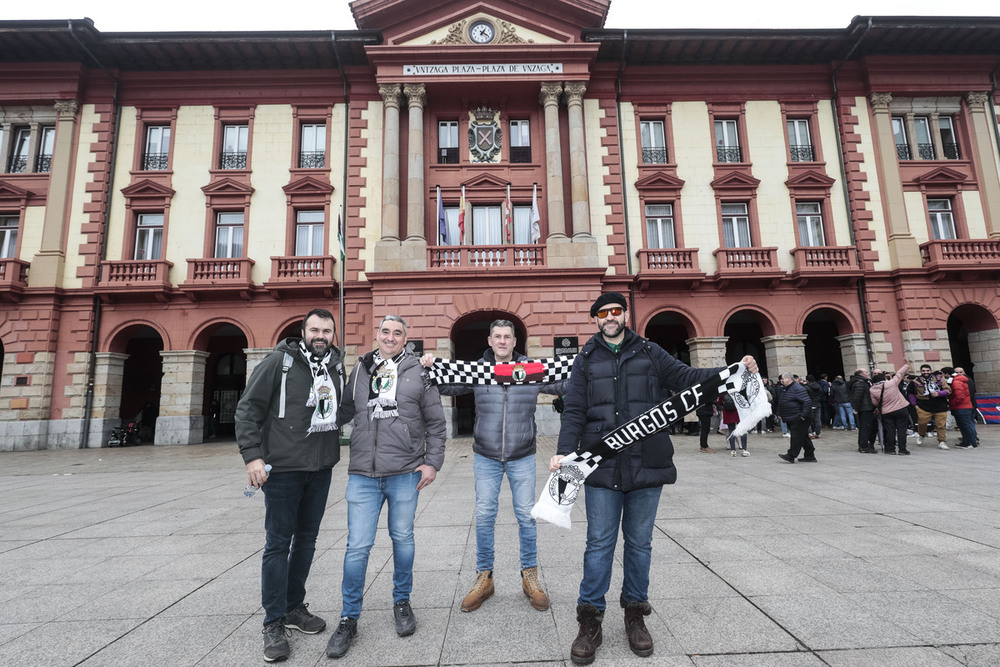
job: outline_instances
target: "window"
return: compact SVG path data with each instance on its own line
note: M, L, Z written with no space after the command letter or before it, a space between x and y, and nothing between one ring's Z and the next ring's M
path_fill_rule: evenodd
M459 207L444 207L444 212L447 230L447 238L443 237L440 232L440 225L438 225L438 244L444 246L455 246L460 245L460 240L461 231L459 228Z
M502 245L507 243L507 232L504 228L503 215L503 204L495 206L473 206L473 218L471 245ZM531 244L531 206L513 206L512 217L511 242L515 244Z
M645 212L647 227L647 247L651 249L676 248L676 242L674 228L673 208L672 204L660 204L658 205L645 205Z
M960 158L955 130L953 120L951 116L939 116L938 122L942 145L943 158L952 160Z
M514 206L512 211L514 228L513 231L513 243L518 245L533 243L531 231L531 206Z
M901 117L891 117L892 128L898 159L903 160L912 160L907 138L904 119Z
M664 125L663 121L656 120L654 121L640 121L640 129L642 149L642 162L645 164L664 164L668 162L668 158L665 140Z
M796 203L796 211L799 235L799 245L804 246L825 246L821 205L817 202L807 202L805 203Z
M811 140L808 119L788 119L787 124L788 137L791 160L797 162L810 162L815 160L815 156Z
M952 208L952 203L950 199L928 199L927 203L929 212L932 236L933 240L956 239L956 233Z
M240 212L221 212L217 214L216 228L215 258L234 258L243 257L244 214Z
M17 250L17 241L19 225L19 220L18 216L8 215L2 215L0 218L0 259L5 259L14 258Z
M325 124L304 123L301 127L299 162L299 168L325 168L326 128Z
M138 216L137 221L136 242L134 260L157 260L162 258L162 244L164 217L163 213L145 213Z
M717 161L721 163L736 163L742 161L741 153L739 144L737 122L736 120L714 120L717 155Z
M160 171L168 168L171 129L169 125L147 126L145 149L142 168L146 170Z
M921 160L931 160L935 159L934 147L931 138L929 119L924 116L918 116L914 118L914 127L917 144L917 154Z
M40 136L39 153L36 160L36 167L35 171L38 173L47 173L51 172L51 165L54 148L55 127L51 126L45 126L40 129Z
M248 125L224 125L223 130L223 139L220 169L246 169L249 131Z
M27 171L28 166L30 142L30 129L27 127L18 127L13 129L13 144L8 169L8 173L23 173Z
M439 122L438 145L439 152L438 159L438 164L459 164L458 121L443 121Z
M318 210L311 211L296 211L295 256L311 256L323 254L325 215L324 211Z
M530 125L528 120L512 120L510 123L510 163L531 163Z
M723 203L721 206L724 241L724 247L751 247L750 226L747 204L743 203Z
M899 160L919 160L960 159L953 116L947 115L935 116L906 114L892 117L892 127ZM936 139L940 139L940 147L936 143ZM912 127L908 124L912 121Z

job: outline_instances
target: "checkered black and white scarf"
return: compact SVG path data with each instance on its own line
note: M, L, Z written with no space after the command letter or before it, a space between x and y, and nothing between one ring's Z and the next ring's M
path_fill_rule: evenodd
M563 355L555 357L531 361L491 364L479 361L448 360L435 358L433 366L427 369L427 377L432 384L463 384L467 385L551 383L569 378L575 355Z
M560 470L552 473L532 511L532 516L567 529L571 527L571 513L574 502L587 477L606 459L665 429L691 411L714 400L723 393L729 392L736 402L740 420L734 432L737 437L745 433L771 412L760 374L750 373L741 362L729 366L710 378L678 393L604 435L601 441L590 451L570 454L562 458Z

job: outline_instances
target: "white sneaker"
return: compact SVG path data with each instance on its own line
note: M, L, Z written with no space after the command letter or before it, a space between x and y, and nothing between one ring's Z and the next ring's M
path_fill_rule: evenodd
M743 449L741 450L741 454L743 457L747 457L750 455L747 449Z
M783 433L783 437L788 438L790 438L790 434L789 433L785 433L784 435Z
M732 457L736 457L737 455L737 451L734 449L731 450L731 455Z
M938 449L946 450L950 449L946 443L942 442L941 441L938 445Z
M918 446L922 445L923 441L923 437L918 434L917 433L916 439L916 443Z

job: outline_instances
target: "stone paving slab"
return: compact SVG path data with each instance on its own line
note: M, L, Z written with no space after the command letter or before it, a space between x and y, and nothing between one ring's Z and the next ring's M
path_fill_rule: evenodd
M641 659L629 651L617 602L622 579L619 546L597 665L657 665L694 667L933 666L1000 665L1000 426L980 427L983 446L973 451L912 446L913 456L858 455L853 432L826 431L816 444L819 463L787 465L776 458L788 445L779 434L751 434L749 457L730 458L720 436L712 435L715 455L700 454L695 437L675 436L678 483L663 490L654 535L648 625L657 644L653 658ZM244 472L233 441L205 445L2 453L0 480L6 491L0 515L0 665L169 665L230 666L262 663L259 591L263 498L243 498ZM507 487L502 492L497 530L496 595L473 614L458 608L475 577L474 492L469 439L448 442L445 467L419 500L416 528L417 549L413 603L419 630L410 638L395 637L391 609L391 544L382 523L371 557L360 634L346 657L334 663L323 652L340 610L341 569L346 541L345 464L337 467L309 584L309 607L331 623L327 631L311 637L293 631L291 665L569 665L569 646L576 634L575 605L587 526L581 502L574 510L572 531L539 525L540 577L553 602L548 612L533 611L520 589L516 526ZM538 480L542 483L555 438L539 440Z

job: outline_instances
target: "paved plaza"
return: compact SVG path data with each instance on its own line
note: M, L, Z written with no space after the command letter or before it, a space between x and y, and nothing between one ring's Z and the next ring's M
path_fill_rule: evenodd
M982 446L976 450L943 450L911 443L911 457L857 454L853 432L825 431L816 444L819 463L783 464L776 455L788 446L780 434L751 435L749 458L731 458L713 434L714 455L700 454L696 437L674 436L679 482L664 489L656 523L650 593L653 613L646 621L656 642L652 658L638 658L629 651L617 602L622 572L616 567L596 665L745 666L809 667L822 665L898 667L1000 664L1000 426L980 427ZM205 445L0 453L3 500L0 511L0 665L225 666L262 664L259 576L262 545L263 497L244 498L245 471L233 441ZM419 624L415 636L397 638L391 614L391 546L383 528L372 552L359 635L347 656L334 663L323 652L340 610L340 578L346 538L346 461L337 466L309 586L310 610L328 620L328 630L316 636L292 633L290 665L568 665L586 526L580 502L571 532L539 524L540 576L553 601L548 612L533 611L520 589L516 528L505 486L497 530L496 595L472 614L458 608L475 577L474 494L470 439L449 440L445 468L421 495L416 525L417 550L413 607ZM554 451L554 437L539 441L538 481L548 477L543 465Z

